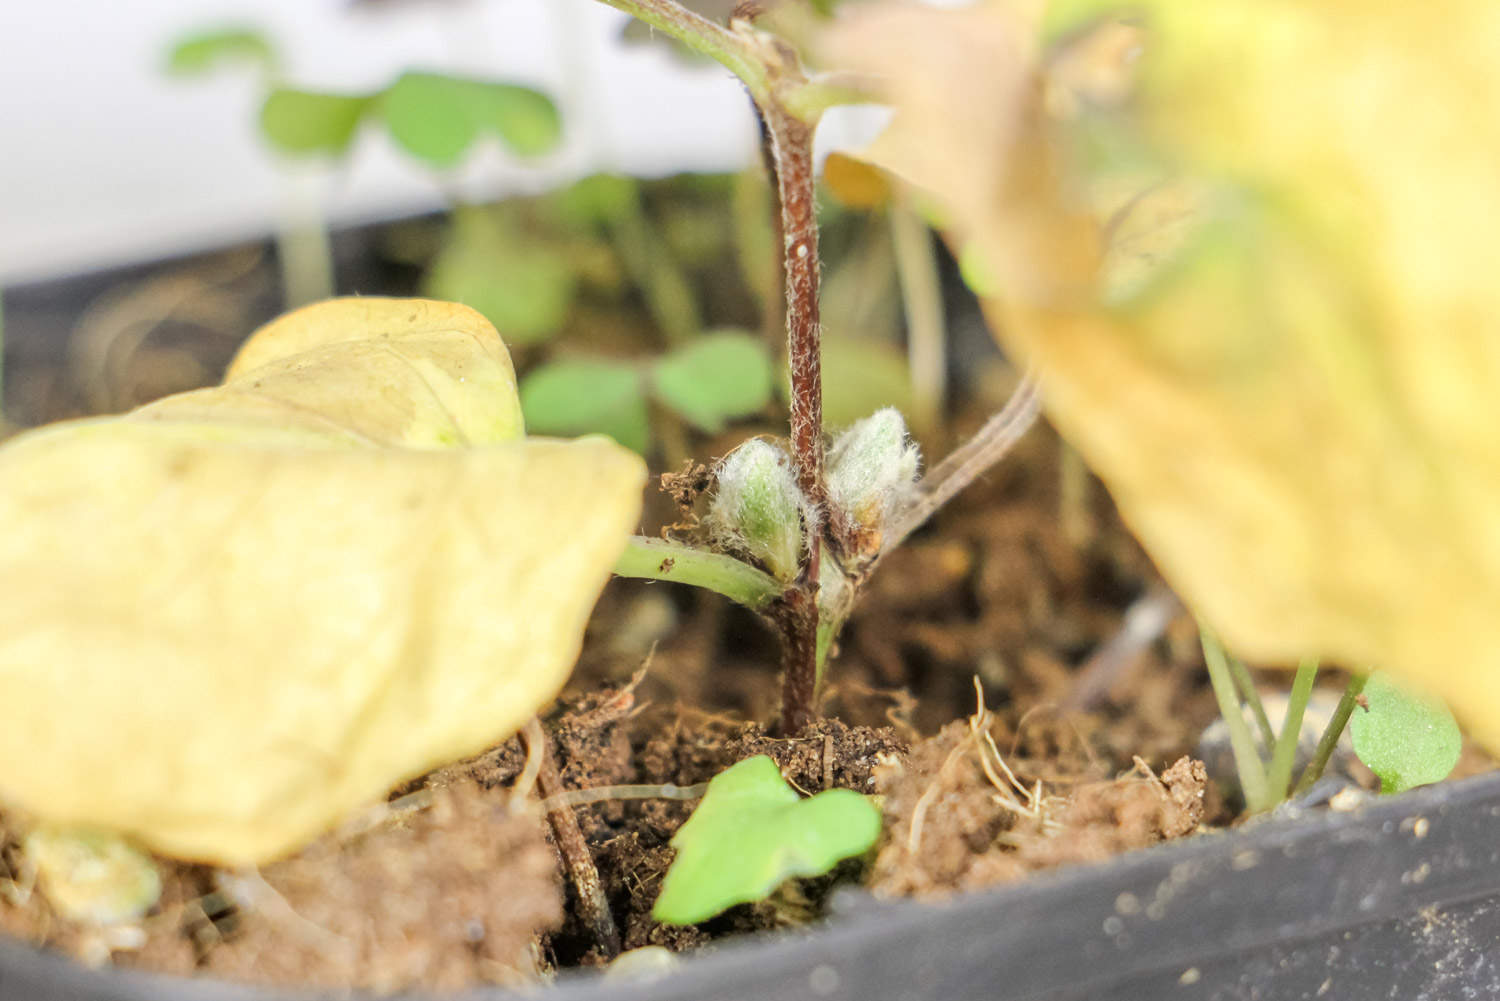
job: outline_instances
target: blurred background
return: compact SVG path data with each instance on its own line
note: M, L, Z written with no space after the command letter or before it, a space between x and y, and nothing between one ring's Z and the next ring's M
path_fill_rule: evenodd
M146 0L127 5L73 2L0 6L0 59L9 86L0 89L0 287L4 340L2 429L130 408L162 395L216 382L237 345L258 325L285 309L335 294L423 295L463 302L487 314L516 358L529 428L545 434L609 433L663 467L723 450L749 432L784 430L783 340L774 213L751 106L734 77L595 0ZM875 171L838 152L863 145L885 121L879 108L832 112L818 131L824 245L827 425L835 429L886 404L901 407L919 434L937 429L954 376L981 383L994 350L948 257L916 210ZM981 393L975 412L987 412L1009 384L1002 368L993 393ZM730 3L699 0L702 13L723 20Z
M262 237L299 188L315 187L332 225L343 226L439 208L451 189L474 199L535 190L606 168L650 177L683 170L725 171L746 166L756 153L753 120L733 77L716 66L689 67L662 46L621 44L625 16L592 0L135 0L127 4L68 0L51 4L0 4L0 59L8 85L0 90L5 155L0 158L0 282L8 286ZM530 84L557 101L566 130L555 150L522 161L488 141L441 178L399 150L379 128L362 129L347 156L332 166L277 155L253 127L265 86L251 61L226 58L191 75L167 73L170 51L181 40L235 27L259 32L273 47L278 75L295 86L340 91L374 90L408 68L432 69Z

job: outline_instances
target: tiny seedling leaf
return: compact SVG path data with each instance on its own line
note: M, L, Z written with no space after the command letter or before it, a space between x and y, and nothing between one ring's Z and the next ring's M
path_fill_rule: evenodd
M527 157L546 153L555 146L561 135L561 122L555 104L545 94L530 88L512 84L415 71L402 74L383 94L382 111L390 134L407 152L440 168L456 165L483 131L494 132L513 152Z
M753 414L766 406L772 395L772 365L761 339L740 331L720 331L705 334L658 361L653 370L655 392L659 399L700 429L712 433L721 431L728 420Z
M343 95L277 87L269 93L261 109L260 122L262 133L274 147L285 153L339 155L348 148L363 116L371 103L371 97L360 95Z
M699 807L671 840L678 854L667 874L652 914L659 922L681 925L699 923L737 904L764 899L789 878L821 875L831 870L840 860L861 854L873 845L881 830L881 812L868 798L848 789L827 790L804 800L786 783L771 758L761 755L741 761L713 779Z
M446 243L434 261L424 281L424 291L433 298L463 303L479 311L513 344L532 344L549 338L564 324L574 299L577 273L564 253L546 245L524 241L492 215L471 211L458 214Z
M1380 778L1384 794L1398 793L1414 787L1441 781L1451 773L1459 758L1462 740L1458 726L1452 715L1440 701L1413 692L1384 672L1376 672L1368 679L1362 694L1368 708L1357 708L1350 720L1350 732L1355 752L1361 761Z
M249 63L264 73L271 73L275 68L277 60L273 46L265 36L254 29L242 27L225 27L189 33L179 38L170 48L167 55L166 69L169 74L177 76L192 76L204 74L229 63Z
M641 375L631 363L604 360L564 360L543 365L531 372L521 385L520 398L528 429L537 434L571 436L589 433L602 433L640 454L644 454L650 443L648 410Z

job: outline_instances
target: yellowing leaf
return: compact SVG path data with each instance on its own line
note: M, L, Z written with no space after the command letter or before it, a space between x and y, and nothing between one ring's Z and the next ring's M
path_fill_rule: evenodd
M1171 582L1242 656L1289 664L1304 656L1389 668L1442 695L1492 749L1500 749L1500 509L1500 298L1490 251L1500 221L1499 6L1480 0L1417 5L1251 0L1064 1L1051 4L1044 31L1070 45L1100 19L1136 18L1144 43L1134 96L1106 87L1062 100L1032 24L1005 3L960 12L861 10L829 40L829 53L849 66L887 74L898 117L871 157L938 195L970 262L982 260L1005 303L990 303L998 333L1037 367L1051 417L1111 487L1117 503Z
M424 301L352 299L313 305L262 329L243 349L225 386L170 398L124 416L73 422L17 436L0 448L0 693L0 798L52 823L118 830L163 853L225 864L257 863L293 850L400 781L505 738L554 696L573 667L586 617L638 517L645 471L638 457L600 438L569 442L522 439L514 377L499 337L473 310Z

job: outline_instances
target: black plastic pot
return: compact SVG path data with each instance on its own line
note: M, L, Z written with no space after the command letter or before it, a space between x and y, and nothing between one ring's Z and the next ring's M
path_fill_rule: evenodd
M815 932L733 944L684 961L675 974L649 982L571 976L547 992L480 991L463 997L493 1001L769 1001L773 999L847 999L851 1001L1077 999L1439 999L1500 997L1500 772L1418 791L1347 814L1318 813L1266 821L1246 830L1176 842L1101 865L1075 868L942 904L862 903ZM225 984L82 968L62 959L0 940L0 999L7 1001L279 1001L308 995L274 993Z

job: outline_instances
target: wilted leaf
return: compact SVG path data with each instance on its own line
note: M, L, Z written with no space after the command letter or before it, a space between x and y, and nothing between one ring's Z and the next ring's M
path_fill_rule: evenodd
M762 339L740 331L718 331L703 334L658 361L653 368L653 380L657 397L700 429L712 433L720 432L728 420L747 416L763 409L770 402L772 387L772 366Z
M649 418L642 374L633 363L602 360L564 360L543 365L532 371L522 383L520 397L528 424L537 433L569 436L588 433L603 433L639 454L644 454L650 443Z
M851 19L829 43L836 60L889 75L898 118L871 156L940 196L956 243L975 248L1007 302L990 304L998 331L1037 368L1051 417L1109 485L1121 510L1172 583L1246 659L1292 664L1302 657L1381 665L1442 695L1493 749L1500 748L1500 469L1491 440L1500 421L1500 302L1489 253L1500 218L1500 66L1492 57L1500 31L1500 8L1483 0L1414 5L1074 0L1052 4L1046 28L1053 38L1074 38L1098 17L1135 17L1145 40L1134 97L1088 92L1087 73L1049 82L1034 28L1003 3L956 12L878 10ZM1103 47L1128 60L1130 46Z
M638 516L644 472L640 459L601 439L567 442L523 440L511 364L495 331L470 309L420 300L346 299L311 306L263 328L242 351L225 386L166 399L121 417L78 421L27 432L0 447L0 577L8 583L0 618L0 798L52 823L123 831L159 852L227 864L257 863L292 850L402 780L505 738L552 698L570 672L588 612Z
M822 179L824 184L840 204L851 208L871 210L883 207L891 198L891 189L889 181L879 169L866 162L840 152L833 152L824 161Z
M552 150L561 136L561 121L552 100L537 90L519 85L425 72L406 72L384 92L381 109L393 138L408 152L441 168L456 165L483 130L495 132L512 151L524 156L536 156Z
M203 74L226 63L242 62L248 63L263 72L273 71L277 62L273 46L263 33L251 28L227 27L189 33L177 39L169 49L167 57L167 72L173 75L184 76Z
M1356 755L1381 779L1382 791L1389 794L1440 781L1448 777L1458 762L1462 748L1462 737L1453 716L1441 702L1408 690L1383 672L1376 672L1368 680L1362 692L1364 703L1350 719L1350 736Z
M712 780L702 802L671 840L677 853L652 912L655 919L668 924L692 924L706 920L736 904L763 899L790 877L824 875L843 859L860 854L872 847L881 830L881 812L865 797L849 789L830 789L804 800L784 781L773 759L760 754L732 766Z
M269 93L261 109L260 122L262 133L273 146L286 153L340 155L347 149L371 100L368 96L321 93L278 86Z

